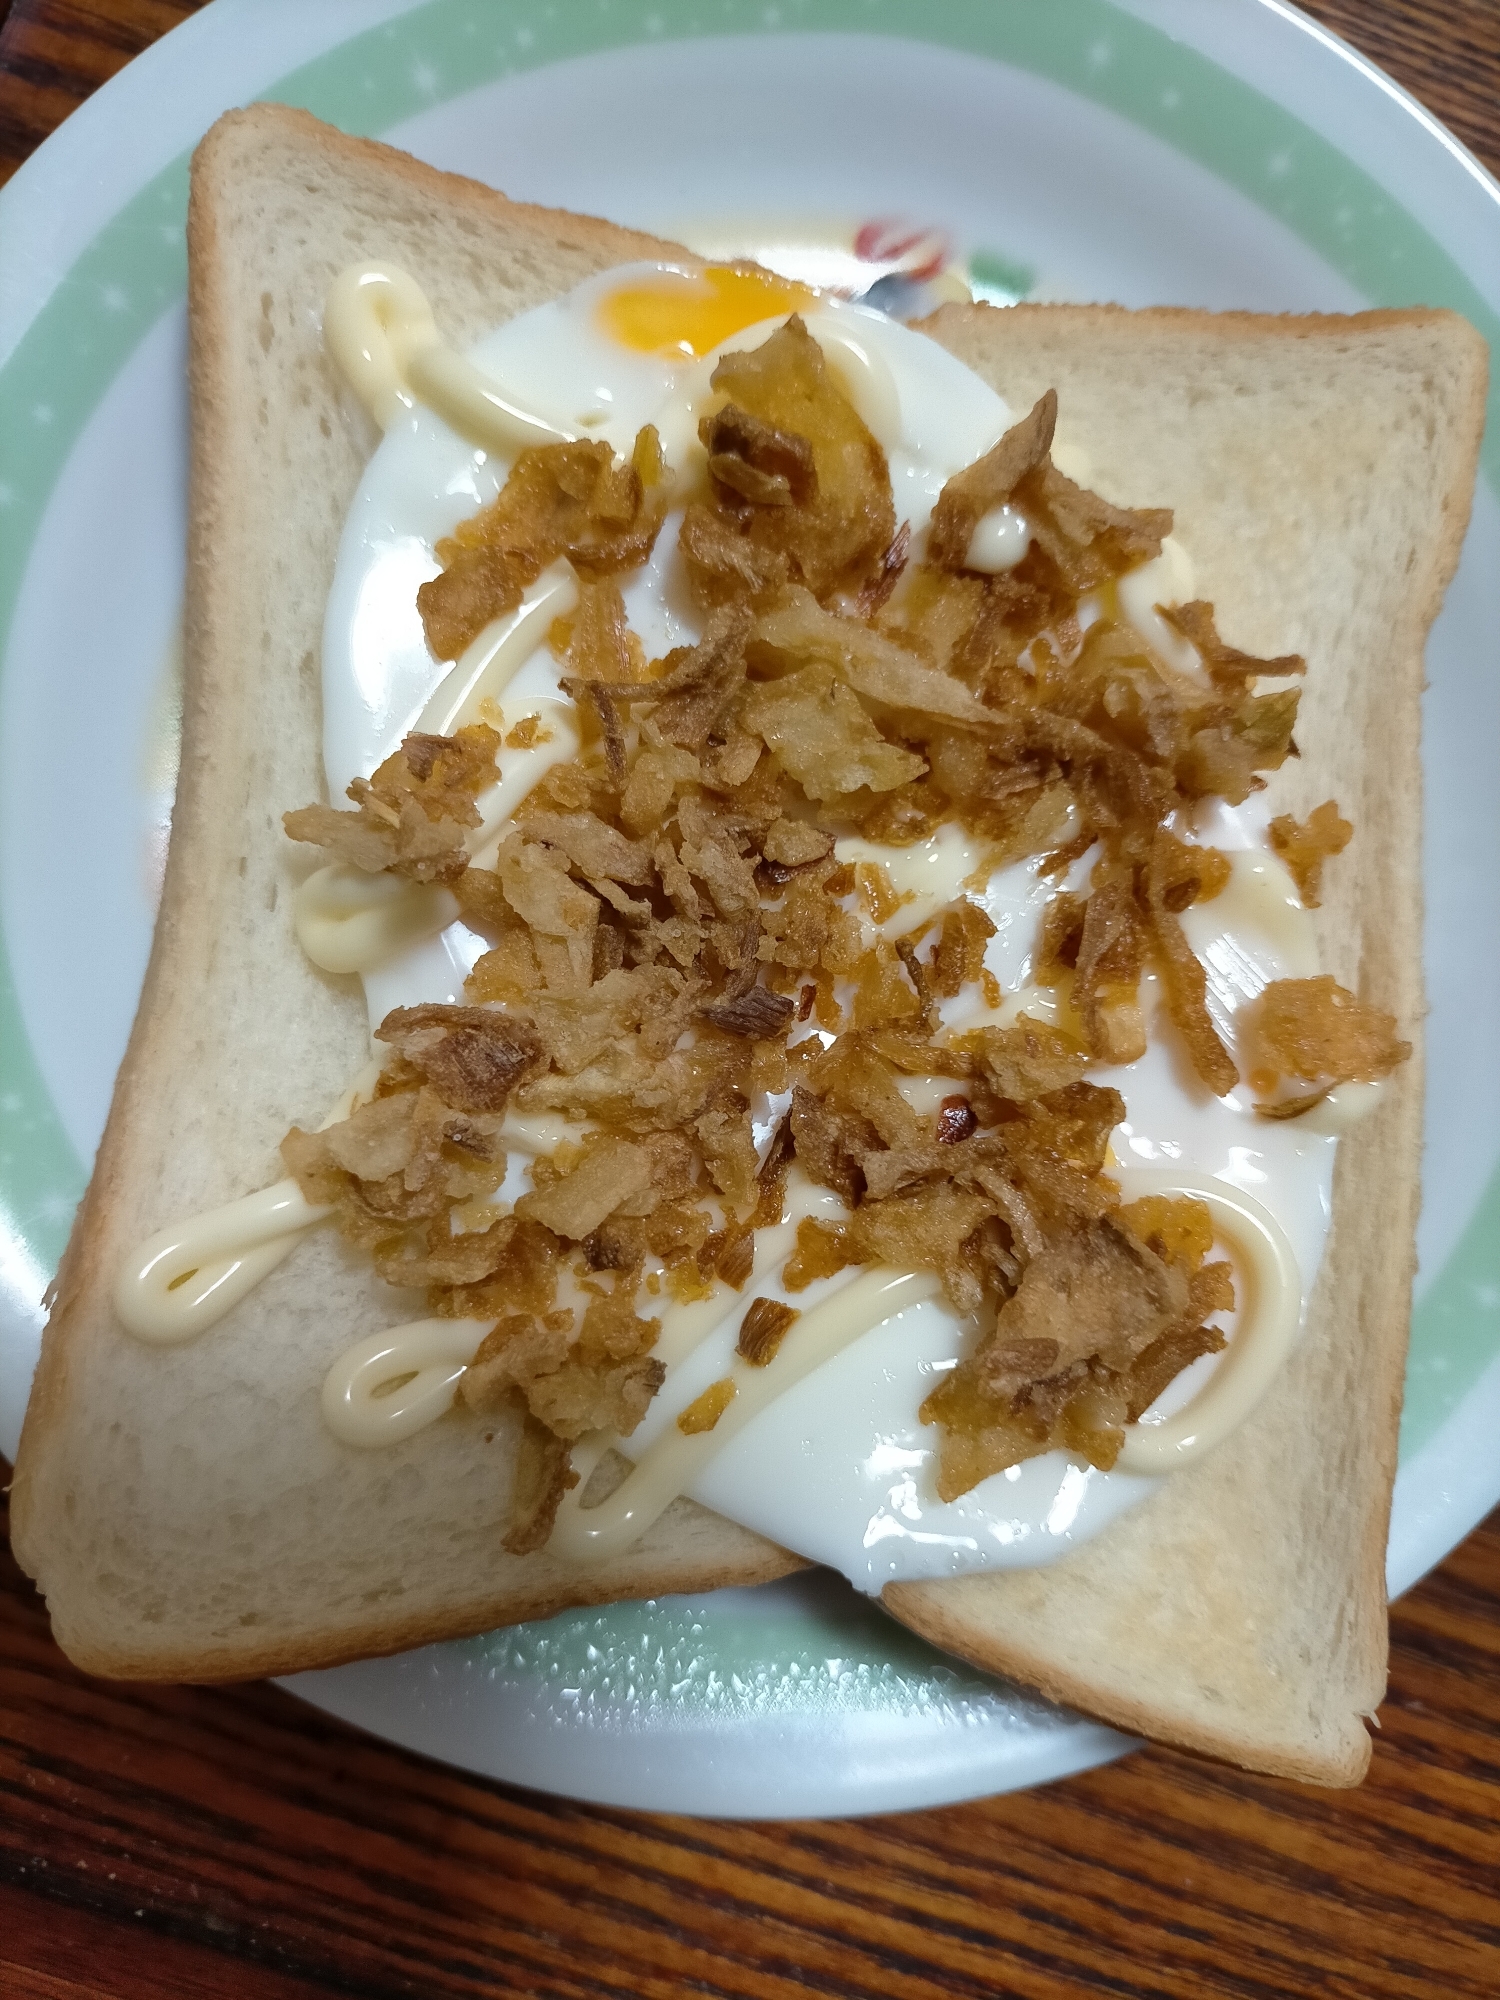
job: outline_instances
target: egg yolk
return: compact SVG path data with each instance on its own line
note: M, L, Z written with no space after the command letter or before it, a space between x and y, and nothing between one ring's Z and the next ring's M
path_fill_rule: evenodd
M805 310L816 304L818 295L810 288L756 268L708 266L690 280L667 272L654 279L626 285L605 296L598 313L604 331L621 346L670 359L698 359L744 328L781 314Z

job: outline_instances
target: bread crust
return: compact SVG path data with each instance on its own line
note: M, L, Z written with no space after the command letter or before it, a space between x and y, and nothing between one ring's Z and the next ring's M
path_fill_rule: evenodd
M683 1552L702 1516L731 1529L691 1500L681 1499L663 1517L657 1533L625 1559L565 1576L543 1574L532 1584L509 1585L502 1594L480 1586L442 1610L410 1617L374 1616L365 1623L301 1638L197 1640L189 1647L114 1640L102 1644L91 1626L74 1628L51 1602L54 1636L72 1662L84 1671L107 1679L216 1685L328 1669L360 1660L385 1657L518 1624L549 1619L565 1611L668 1595L696 1596L727 1587L754 1587L811 1566L803 1559L746 1530L737 1530L744 1552L727 1545L721 1532L697 1562Z

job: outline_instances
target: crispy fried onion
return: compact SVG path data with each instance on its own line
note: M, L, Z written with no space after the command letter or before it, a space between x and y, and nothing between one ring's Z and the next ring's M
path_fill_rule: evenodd
M443 573L418 589L417 602L430 648L438 659L456 659L490 621L517 607L524 591L550 563L565 556L582 577L593 579L637 567L648 559L667 508L667 485L657 432L649 425L638 434L630 461L618 461L607 442L586 440L523 449L497 499L436 545Z
M353 813L313 805L288 816L288 831L360 867L450 883L466 922L487 939L460 1004L399 1008L378 1029L388 1054L375 1097L338 1126L286 1136L286 1165L391 1284L423 1292L429 1314L493 1321L460 1394L486 1421L517 1426L512 1550L544 1545L584 1432L632 1433L661 1383L658 1307L750 1281L755 1231L780 1222L789 1163L843 1198L845 1222L803 1221L784 1282L793 1293L848 1266L879 1263L937 1272L953 1308L981 1329L970 1354L922 1406L942 1431L939 1488L946 1499L1025 1457L1059 1446L1107 1468L1130 1424L1184 1365L1223 1344L1208 1321L1234 1301L1203 1204L1162 1197L1123 1205L1105 1162L1124 1101L1089 1072L1143 1054L1142 971L1155 962L1174 1026L1201 1078L1220 1093L1238 1080L1180 918L1228 879L1225 857L1181 838L1179 810L1210 794L1239 802L1289 755L1298 695L1255 685L1301 671L1300 659L1257 660L1220 641L1206 602L1167 612L1200 654L1202 674L1183 675L1111 615L1082 626L1078 599L1157 553L1172 516L1121 507L1080 489L1051 466L1052 394L942 491L922 561L896 523L884 455L796 318L757 350L721 361L701 433L707 468L687 500L680 545L705 620L702 640L650 663L629 627L617 579L650 555L669 483L651 430L626 466L599 443L525 450L497 500L439 548L445 570L420 596L433 652L450 658L559 554L585 579L577 614L551 638L585 725L583 751L536 784L484 869L464 849L500 738L478 725L447 739L417 736L351 792ZM994 926L964 898L899 936L899 900L836 859L836 835L909 843L955 820L999 863L1036 856L1055 874L1093 850L1087 891L1052 897L1035 960L1038 980L1060 989L1066 1031L1031 1019L945 1036L938 1008L970 988L998 998L983 960ZM1390 1020L1325 979L1271 985L1254 1016L1257 1090L1378 1076L1407 1053ZM1308 903L1349 829L1331 803L1272 832ZM578 1137L532 1165L529 1191L501 1205L509 1115L573 1120ZM1034 540L1017 568L992 577L965 569L974 524L999 503L1024 509ZM739 1355L758 1368L796 1336L795 1310L758 1296L741 1313ZM783 1091L791 1106L765 1159L756 1157L750 1106ZM905 1079L940 1079L936 1112L911 1109ZM726 1402L719 1400L683 1415L707 1429Z
M1320 907L1323 864L1330 858L1342 852L1352 838L1354 826L1341 816L1334 801L1329 800L1316 807L1305 822L1300 822L1292 815L1277 816L1270 821L1269 836L1272 847L1281 857L1295 881L1304 907Z
M483 723L468 725L450 737L412 733L369 779L356 778L346 791L357 809L351 812L315 803L283 814L283 826L291 839L323 846L332 858L373 874L385 871L419 882L451 882L468 867L465 832L481 822L475 797L495 781L500 735Z
M1265 1098L1284 1082L1294 1086L1293 1104L1310 1103L1342 1083L1378 1083L1411 1055L1411 1044L1397 1037L1395 1017L1344 989L1329 975L1272 982L1261 993L1250 1022L1251 1044L1257 1058L1249 1080ZM1276 1105L1257 1107L1275 1116ZM1312 1094L1300 1087L1314 1085Z

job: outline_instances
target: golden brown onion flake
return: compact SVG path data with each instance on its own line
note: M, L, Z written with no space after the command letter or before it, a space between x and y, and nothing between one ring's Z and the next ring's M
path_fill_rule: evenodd
M736 1396L737 1386L731 1378L721 1378L710 1386L696 1399L681 1411L676 1420L678 1430L684 1435L693 1436L712 1431Z
M705 607L760 595L786 584L804 584L821 602L837 591L856 595L885 573L897 527L886 455L838 386L818 345L795 315L757 350L727 355L714 370L711 388L726 399L723 408L704 421L701 438L708 452L707 491L688 501L681 544L691 585Z
M939 1497L953 1500L989 1476L1042 1451L1061 1448L1107 1471L1118 1457L1126 1424L1136 1421L1185 1365L1224 1346L1224 1337L1205 1322L1210 1314L1233 1309L1234 1292L1228 1264L1203 1262L1213 1234L1204 1205L1188 1199L1152 1198L1095 1218L1051 1240L1027 1264L1018 1285L999 1307L992 1330L925 1401L921 1416L945 1428L938 1473Z
M468 725L449 737L418 733L407 736L398 751L384 761L370 779L358 778L346 789L356 808L352 813L318 803L284 813L283 826L292 840L324 846L331 859L370 873L388 872L419 882L451 882L468 867L465 833L481 823L475 797L495 781L500 735L484 723Z
M522 449L498 498L436 545L442 573L417 591L417 602L431 650L439 660L455 660L489 623L517 607L526 588L554 561L566 557L582 578L604 577L638 567L649 558L666 511L668 492L657 433L650 425L639 432L630 461L618 461L606 441L588 440Z
M1278 816L1270 821L1269 836L1272 847L1285 863L1295 881L1304 906L1309 909L1321 906L1322 868L1326 860L1342 852L1352 838L1354 826L1342 817L1335 802L1329 799L1317 807L1303 823L1291 815Z
M1223 1094L1239 1080L1180 919L1226 885L1226 857L1182 837L1187 808L1210 795L1241 802L1291 753L1298 692L1256 685L1302 672L1299 658L1255 659L1221 641L1206 602L1165 611L1203 658L1202 675L1181 674L1111 610L1113 580L1158 553L1172 515L1112 505L1052 466L1053 395L943 489L922 560L896 517L886 459L797 318L758 349L720 362L679 540L704 637L650 662L626 618L619 580L649 557L675 484L648 429L627 465L597 441L524 450L498 498L438 548L444 570L419 597L434 654L451 659L562 555L583 579L579 606L550 636L582 723L582 752L547 772L519 807L488 868L473 867L464 842L502 746L493 729L410 737L339 812L317 805L288 816L288 832L357 867L447 883L487 947L467 981L467 1005L400 1008L378 1030L390 1052L373 1101L325 1133L287 1135L286 1165L391 1284L424 1291L429 1313L492 1321L460 1392L475 1412L521 1423L511 1548L541 1547L568 1485L570 1444L588 1430L633 1431L665 1373L653 1352L662 1307L749 1283L758 1231L780 1222L790 1162L844 1200L845 1221L802 1220L782 1282L793 1296L853 1265L932 1270L977 1342L921 1410L943 1429L939 1489L947 1499L1006 1466L1055 1447L1108 1467L1131 1423L1184 1366L1223 1343L1208 1321L1234 1303L1203 1204L1157 1197L1122 1205L1108 1150L1125 1103L1091 1073L1145 1052L1141 977L1155 965L1175 1030L1203 1082ZM973 989L993 1009L1000 993L983 963L992 921L966 897L902 930L903 901L882 870L837 861L839 835L906 845L956 821L995 866L1035 859L1052 881L1093 851L1087 886L1051 896L1035 961L1037 982L1059 990L1059 1026L1028 1019L942 1037L938 1005ZM1383 1076L1407 1051L1389 1019L1326 980L1276 982L1255 1009L1256 1089ZM505 1215L495 1208L509 1110L587 1127L531 1169L531 1187ZM1332 803L1271 830L1309 905L1349 830ZM1034 535L1023 561L999 576L966 567L976 523L1001 504L1024 511ZM769 1365L797 1311L759 1296L742 1313L738 1352L753 1367ZM752 1105L786 1091L791 1104L763 1163L753 1142ZM726 1379L682 1415L688 1435L712 1428L733 1392ZM908 1079L938 1083L931 1114L907 1102Z
M1304 1090L1293 1097L1296 1108L1303 1108L1342 1083L1378 1083L1411 1055L1411 1044L1398 1038L1395 1017L1344 989L1329 975L1272 982L1264 989L1251 1014L1250 1031L1258 1060L1249 1080L1262 1096L1269 1096L1281 1081L1317 1087L1313 1098ZM1274 1104L1258 1107L1274 1116L1282 1108Z

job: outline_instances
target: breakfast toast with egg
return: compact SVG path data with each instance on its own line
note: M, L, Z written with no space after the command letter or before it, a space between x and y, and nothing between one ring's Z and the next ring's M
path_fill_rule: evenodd
M924 328L1020 408L1055 387L1059 443L1087 454L1090 483L1120 505L1166 500L1222 628L1261 655L1301 654L1310 662L1295 734L1300 753L1270 779L1270 810L1302 816L1331 796L1357 829L1349 850L1328 869L1315 919L1322 966L1395 1015L1416 1040L1422 1016L1420 701L1424 642L1461 553L1483 420L1487 350L1468 323L1444 311L1371 312L1350 319L1021 306L1007 311L944 306ZM1358 1782L1370 1758L1367 1727L1386 1682L1385 1552L1414 1264L1422 1099L1419 1052L1385 1083L1379 1109L1340 1140L1331 1231L1308 1307L1305 1338L1259 1408L1230 1438L1093 1541L1051 1565L885 1587L886 1608L939 1646L1130 1730L1286 1776L1331 1784Z
M99 1673L208 1679L294 1669L421 1643L577 1603L770 1578L798 1559L683 1500L628 1554L595 1568L503 1550L515 1429L443 1423L380 1453L338 1445L319 1422L318 1385L352 1330L394 1325L414 1310L329 1230L314 1233L202 1341L158 1351L123 1337L109 1301L121 1259L158 1225L276 1179L281 1135L330 1104L367 1056L366 1022L354 986L313 971L287 921L296 868L279 813L323 791L318 646L340 527L373 437L323 353L318 314L330 279L354 257L392 256L412 271L460 342L617 262L680 250L607 225L529 208L269 106L226 118L199 152L191 215L194 444L184 756L167 881L146 990L91 1187L63 1268L16 1475L17 1553L46 1590L60 1642ZM1277 809L1304 811L1332 794L1358 824L1357 844L1331 871L1319 925L1325 963L1411 1027L1420 1018L1418 697L1422 642L1463 535L1482 393L1483 349L1463 323L1435 312L1298 320L1064 308L944 309L926 328L1020 409L1055 386L1062 443L1086 451L1098 489L1121 504L1170 504L1225 628L1242 644L1304 651L1315 664L1297 733L1303 756L1274 779ZM1257 1415L1211 1458L1054 1568L887 1590L890 1609L941 1644L1122 1724L1261 1768L1337 1783L1357 1778L1369 1751L1362 1720L1384 1686L1383 1554L1410 1276L1421 1077L1410 1063L1339 1158L1334 1226L1304 1347Z
M521 205L382 146L348 139L298 111L263 105L222 119L196 153L189 215L192 437L183 750L165 884L144 992L88 1191L63 1263L17 1463L12 1518L16 1554L45 1590L58 1640L76 1662L99 1674L167 1680L241 1678L385 1652L599 1601L762 1581L801 1566L800 1559L684 1499L622 1557L593 1566L504 1551L518 1422L436 1427L388 1450L360 1451L334 1441L319 1417L319 1386L349 1336L410 1320L422 1297L381 1283L366 1255L317 1230L207 1336L180 1346L148 1347L122 1333L111 1298L127 1254L159 1227L282 1177L278 1143L296 1121L315 1122L370 1058L358 981L321 974L302 953L290 921L290 898L309 861L282 833L281 810L323 793L321 627L344 518L376 434L324 352L321 309L333 276L359 256L396 257L425 287L444 325L464 341L624 260L685 254L678 247L598 221Z

